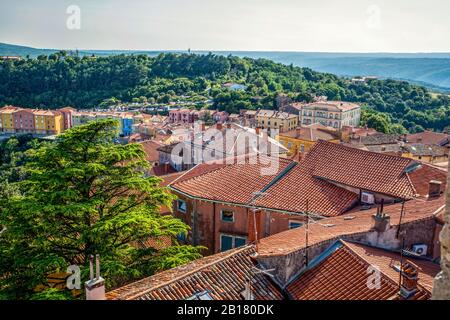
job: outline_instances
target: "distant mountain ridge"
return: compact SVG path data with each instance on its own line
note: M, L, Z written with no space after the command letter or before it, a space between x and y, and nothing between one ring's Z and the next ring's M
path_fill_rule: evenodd
M240 51L211 51L222 56L231 54L239 57L264 58L285 64L292 64L296 66L308 67L314 70L348 77L373 75L382 78L389 78L403 80L426 86L433 90L450 93L450 53L343 53L299 52L274 52ZM23 46L0 43L0 56L14 55L35 57L42 54L47 55L59 51L59 49L40 49ZM79 55L89 55L106 56L116 54L147 54L153 56L163 52L187 52L182 50L162 51L118 50L79 50ZM209 51L196 51L193 53L206 53Z

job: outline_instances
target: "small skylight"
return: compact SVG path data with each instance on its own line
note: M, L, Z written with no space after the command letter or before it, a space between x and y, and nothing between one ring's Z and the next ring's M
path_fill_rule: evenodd
M186 299L187 300L213 300L213 299L208 291L205 290L205 291L198 292L196 293L192 296Z

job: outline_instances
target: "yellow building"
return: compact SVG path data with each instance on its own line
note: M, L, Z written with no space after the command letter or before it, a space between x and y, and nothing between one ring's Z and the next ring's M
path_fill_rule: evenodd
M35 124L35 129L37 134L61 134L64 130L64 120L61 112L57 111L45 110L37 110L34 112Z
M435 145L416 143L411 144L407 144L403 147L404 151L402 156L423 162L434 164L432 163L440 163L448 161L449 153L449 149L446 147Z
M285 147L289 150L287 156L289 157L293 155L298 152L303 154L309 151L315 144L319 140L325 140L330 142L339 143L339 139L338 132L332 128L324 126L320 124L315 124L303 127L299 127L293 130L277 135L277 140Z
M296 128L298 124L298 116L296 115L278 111L274 110L259 110L256 114L255 119L256 117L256 125L270 131L274 129L278 129L280 133L287 132L292 130Z
M19 109L11 106L7 106L0 109L0 132L10 133L14 133L15 132L14 123L14 113Z

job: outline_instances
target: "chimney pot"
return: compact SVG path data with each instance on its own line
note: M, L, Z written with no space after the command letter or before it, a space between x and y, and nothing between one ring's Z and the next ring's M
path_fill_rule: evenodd
M374 222L374 229L378 231L379 232L383 232L387 231L390 227L390 216L386 214L382 214L377 208L377 214L372 215Z
M442 181L432 180L429 183L429 188L428 197L431 198L438 197L441 195L442 185Z
M216 129L218 130L222 130L222 123L218 122L217 124L216 122Z
M417 291L418 277L418 269L416 265L409 261L405 261L400 267L401 278L400 293L403 298L407 299L413 295Z
M105 281L100 275L100 257L97 253L96 258L96 279L93 278L94 271L93 270L93 261L94 257L92 254L90 257L90 280L85 282L85 288L86 300L106 300L105 291Z
M93 281L94 277L93 263L94 257L93 255L90 255L90 280Z
M96 254L96 278L97 280L100 279L100 259L99 261L100 257L99 254Z

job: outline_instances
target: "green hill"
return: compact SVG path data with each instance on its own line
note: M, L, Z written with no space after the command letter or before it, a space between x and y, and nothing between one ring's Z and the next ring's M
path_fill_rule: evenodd
M281 64L265 59L240 58L235 56L188 54L162 54L153 57L147 54L115 55L100 57L82 56L72 56L66 52L58 52L45 56L41 55L34 59L26 59L18 61L6 60L0 63L0 104L12 104L27 107L57 108L68 104L82 109L97 106L107 99L119 100L124 102L141 101L167 103L171 101L188 100L200 107L205 106L205 101L212 100L212 108L237 113L239 109L276 108L276 95L285 94L295 101L310 101L314 95L325 95L330 100L341 100L357 102L364 105L364 121L381 131L390 132L419 131L425 129L442 130L450 125L450 115L449 98L445 95L431 95L428 89L403 81L387 80L374 80L364 85L354 85L350 80L330 74L317 72L310 69ZM221 87L224 82L232 82L245 84L247 89L234 91Z

